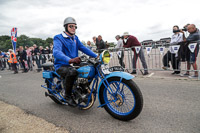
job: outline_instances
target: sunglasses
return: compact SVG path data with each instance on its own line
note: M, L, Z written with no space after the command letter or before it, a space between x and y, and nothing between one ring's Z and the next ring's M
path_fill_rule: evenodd
M77 29L77 26L70 25L68 26L72 29L73 28Z

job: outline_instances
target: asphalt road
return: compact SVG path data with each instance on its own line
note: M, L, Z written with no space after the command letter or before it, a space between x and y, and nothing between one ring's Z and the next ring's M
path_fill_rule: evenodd
M138 85L143 93L144 103L144 107L142 112L137 118L133 120L128 122L124 122L117 120L113 118L102 108L97 108L98 104L98 100L96 101L94 106L90 110L84 111L80 110L76 108L71 108L68 106L64 106L55 104L50 98L44 96L45 89L41 88L40 85L44 83L42 77L42 73L31 72L27 73L20 73L15 75L8 71L0 71L0 100L17 106L29 113L33 114L59 126L66 128L69 132L109 132L154 133L167 133L171 132L178 133L200 133L200 81L183 80L179 80L167 78L137 78L134 80Z

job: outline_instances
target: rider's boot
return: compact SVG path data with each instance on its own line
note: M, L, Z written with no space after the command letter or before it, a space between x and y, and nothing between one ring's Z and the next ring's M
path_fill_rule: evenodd
M68 80L67 84L65 79L65 96L64 97L69 105L73 107L76 107L77 105L73 98L72 99L71 93L72 95L73 80L72 81Z
M69 105L73 107L76 107L78 105L76 103L72 97L68 95L66 95L65 98L68 104Z

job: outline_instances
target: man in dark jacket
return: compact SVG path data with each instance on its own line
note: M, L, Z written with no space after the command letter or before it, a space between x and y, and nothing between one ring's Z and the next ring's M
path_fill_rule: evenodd
M23 72L28 72L28 70L26 66L27 64L27 54L22 45L21 47L20 45L18 55L19 55L19 59L24 69Z
M149 74L148 71L147 65L145 59L142 47L141 48L138 54L137 54L135 49L134 47L137 46L141 46L141 45L137 39L137 38L131 35L130 36L128 32L124 32L123 38L124 36L123 44L125 45L122 47L129 48L133 47L132 50L133 50L134 54L132 65L133 65L133 72L132 70L131 74L136 74L136 66L138 57L138 55L142 63L144 70L144 74L142 75L146 75Z
M71 17L69 17L65 19L64 22L65 31L55 36L53 42L54 46L53 48L53 52L54 60L55 58L54 64L56 71L64 80L64 84L65 94L64 98L67 100L68 104L72 106L76 106L76 103L71 96L73 84L76 79L77 73L76 69L73 67L69 65L73 63L79 64L81 61L79 56L78 58L78 50L79 50L88 55L92 57L97 57L97 55L83 45L75 34L76 28L77 30L77 25L75 19Z
M102 37L103 36L99 35L96 41L96 45L98 53L101 54L99 53L103 52L104 49L106 49L106 46L103 40L102 41Z
M37 45L35 44L33 45L34 49L33 54L34 59L36 62L38 68L37 70L39 73L42 69L41 63L40 62L41 58L40 55L40 51Z

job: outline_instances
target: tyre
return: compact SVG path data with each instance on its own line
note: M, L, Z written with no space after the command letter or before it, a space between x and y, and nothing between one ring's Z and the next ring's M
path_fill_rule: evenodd
M51 81L52 82L52 84L47 81L46 85L47 84L47 88L54 89L56 87L55 85L57 84L58 81L58 78L57 77L53 77L53 80ZM57 104L62 104L58 99L53 96L49 96L55 103L57 103ZM49 94L52 94L53 95L48 89ZM52 84L53 84L53 85Z
M102 84L101 88L100 89L100 101L102 105L105 104L103 107L111 116L115 118L123 121L127 121L131 120L135 118L141 113L143 106L143 99L142 94L139 88L135 83L133 80L127 80L123 79L120 83L120 78L118 77L112 77L108 79L108 82L110 86L110 91Z

